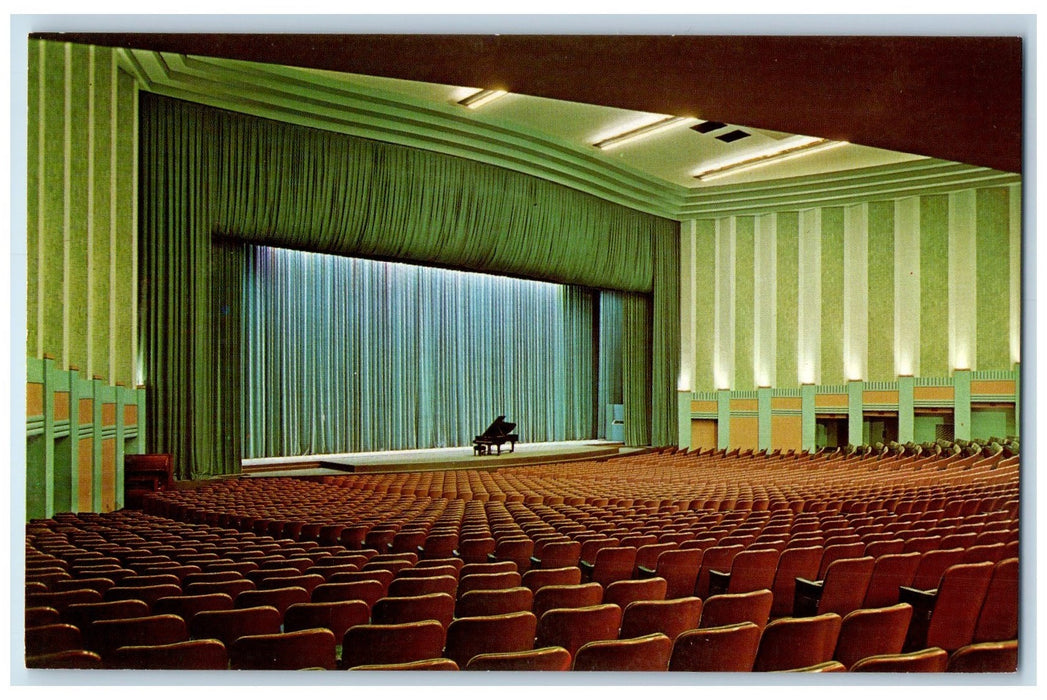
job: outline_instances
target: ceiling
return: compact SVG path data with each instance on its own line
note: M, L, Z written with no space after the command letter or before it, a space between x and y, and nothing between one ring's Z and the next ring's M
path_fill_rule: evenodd
M652 36L357 34L151 34L62 33L32 36L189 55L219 57L421 82L434 85L505 89L517 95L649 113L696 117L757 129L756 138L778 138L782 133L807 135L1018 173L1022 165L1023 43L1021 36ZM688 176L688 163L714 157L722 145L698 138L676 143L675 135L618 158L682 184ZM577 106L571 120L557 118L541 101L518 99L491 106L491 115L519 122L523 127L549 129L570 140L585 141L601 120ZM816 169L834 168L856 160L886 158L883 154L845 148ZM441 88L405 85L403 89L422 99L441 98Z

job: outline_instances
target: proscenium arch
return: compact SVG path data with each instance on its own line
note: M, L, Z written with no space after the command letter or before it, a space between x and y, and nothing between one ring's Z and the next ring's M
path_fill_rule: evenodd
M173 454L180 479L238 473L240 460L238 274L243 261L242 242L319 252L442 266L628 292L623 309L624 396L628 445L675 444L679 327L678 224L527 175L450 156L263 119L143 92L140 96L139 219L141 338L149 420L147 449Z

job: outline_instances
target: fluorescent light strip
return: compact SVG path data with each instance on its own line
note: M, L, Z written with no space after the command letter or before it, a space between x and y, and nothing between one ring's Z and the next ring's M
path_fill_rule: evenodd
M682 123L690 121L688 117L666 117L666 118L644 126L634 129L625 132L592 144L597 148L606 150L640 138L646 137Z
M502 90L498 90L482 89L474 93L459 101L458 104L462 105L471 109L476 109L497 99L506 95L508 91Z
M738 162L701 171L695 174L695 178L704 181L709 181L766 166L779 163L825 151L848 144L846 141L831 141L821 139L808 143L796 146L783 150L746 159Z

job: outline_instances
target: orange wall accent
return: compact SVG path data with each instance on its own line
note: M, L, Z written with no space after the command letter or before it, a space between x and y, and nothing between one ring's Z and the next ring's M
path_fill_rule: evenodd
M777 410L802 410L802 399L793 397L772 397L771 402L772 411Z
M897 404L899 399L897 391L863 391L863 403L878 404Z
M759 432L758 419L754 417L732 417L730 423L730 444L732 448L750 449L757 449L759 442Z
M802 416L788 415L771 416L771 449L787 449L802 450Z
M1013 396L1015 393L1015 382L1012 380L979 380L971 382L971 394Z
M949 402L954 400L954 389L950 386L939 386L937 387L914 387L914 400L919 401L923 400L940 401L944 401Z
M691 412L716 413L718 410L718 406L716 401L691 401Z
M133 425L137 424L137 405L133 404L124 405L124 425Z
M88 398L83 398L79 400L79 420L80 424L89 424L93 422L93 400Z
M116 424L116 403L103 403L102 408L102 422L103 426L111 426Z
M79 477L77 499L79 511L89 511L93 510L92 498L93 488L92 468L93 456L93 438L78 440L78 461L77 468Z
M815 407L831 407L835 408L840 407L847 408L849 404L848 394L815 394Z
M26 416L40 416L44 413L43 390L43 383L27 383L26 388Z
M718 444L717 421L708 419L691 420L691 450L716 448Z
M758 400L752 399L732 399L730 402L730 409L732 412L741 411L758 411Z
M68 420L70 415L70 396L69 392L55 392L53 400L54 412L54 420Z
M102 511L106 512L116 508L116 448L115 439L110 438L102 441L102 463L101 467L102 485Z

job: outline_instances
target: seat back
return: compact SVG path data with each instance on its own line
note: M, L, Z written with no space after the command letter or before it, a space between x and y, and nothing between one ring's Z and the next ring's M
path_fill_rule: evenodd
M795 592L795 581L798 577L812 580L816 578L823 551L821 546L786 548L780 556L772 589L773 595L773 601L771 615L778 617L791 615L793 609Z
M672 641L665 634L656 633L638 637L625 639L593 641L585 644L578 650L573 662L573 671L635 671L662 672L667 669L673 646Z
M233 643L229 650L230 667L234 669L253 670L296 670L314 668L332 670L336 669L336 637L329 629L314 628L302 630L264 635L254 635L242 636Z
M753 668L754 671L779 671L806 667L832 660L842 620L840 616L834 613L825 613L813 617L797 618L781 618L770 621L763 631Z
M827 570L830 565L838 559L863 557L865 546L862 542L852 542L850 543L843 543L824 546L820 563L818 568L817 577L818 581L824 579Z
M218 639L227 647L242 635L269 634L279 632L282 618L279 611L271 606L261 606L256 608L204 611L198 612L189 623L189 635L195 639Z
M873 557L861 557L852 559L838 559L831 564L826 573L817 609L818 613L836 613L842 616L861 607L867 590L875 563Z
M640 545L637 549L636 560L635 564L638 570L641 567L650 570L656 570L658 559L664 552L671 551L676 548L676 543L672 542L665 542Z
M904 653L877 655L860 660L850 667L850 672L903 673L923 672L930 673L940 673L945 671L950 656L944 649L933 647Z
M723 594L709 597L704 602L699 627L706 628L719 627L746 622L754 623L761 633L766 626L771 615L773 596L770 590L764 590L738 594Z
M70 624L60 622L25 628L25 650L26 656L37 656L48 655L83 648L83 636L79 627Z
M692 597L669 600L644 600L632 602L624 609L619 637L623 639L646 636L655 633L661 633L674 640L685 631L697 628L701 617L703 604L700 598Z
M972 642L1001 642L1017 639L1019 619L1019 558L1007 558L995 564L992 575L978 619Z
M299 586L290 586L273 589L258 589L244 591L237 595L234 601L234 608L248 608L264 606L270 606L276 608L282 616L289 606L296 603L309 602L311 598L309 591Z
M394 597L384 597L375 602L371 610L371 621L375 624L395 624L426 620L436 620L445 628L450 624L454 616L455 598L445 593L432 593L418 596Z
M111 653L119 646L136 646L174 643L189 640L185 620L175 615L151 615L143 617L122 619L98 620L92 622L84 633L84 648L98 653L107 664Z
M347 631L343 639L342 650L342 667L347 668L375 664L396 664L440 658L445 644L446 634L444 626L433 619L399 624L371 624L354 626Z
M399 663L360 665L352 668L353 671L456 671L460 670L457 664L450 659L442 658L435 658L416 661Z
M562 608L553 609L544 613L539 620L537 632L536 647L559 646L566 648L573 658L579 647L589 642L617 638L622 615L621 609L612 603L570 609Z
M445 593L452 596L456 595L458 583L457 576L441 575L427 577L397 577L390 584L387 591L387 595L393 597L403 597L423 595L434 593Z
M329 629L334 635L336 640L342 639L345 633L350 627L360 624L367 624L370 619L370 612L366 603L358 600L350 601L297 603L290 606L284 614L283 631L288 632L319 628Z
M608 585L604 591L603 602L615 604L625 610L630 603L641 600L664 600L667 590L667 581L660 577L639 580L632 579L616 581Z
M899 553L883 554L876 559L870 579L861 607L866 608L877 608L890 606L899 602L899 586L910 586L921 558L921 554L916 552L910 553Z
M533 613L525 611L495 615L471 617L461 617L453 621L448 628L444 656L453 660L461 667L465 667L474 656L486 653L500 653L526 651L533 648L537 627L537 619Z
M597 553L591 576L591 581L598 583L605 587L614 582L631 578L634 570L637 549L633 547L607 547L602 549Z
M1015 638L1007 641L991 642L982 642L964 646L952 653L948 661L946 671L951 672L976 673L1015 673L1018 669L1018 642Z
M582 608L601 604L603 600L603 588L597 583L591 582L586 584L566 585L553 585L543 587L535 594L532 609L540 621L545 612L558 608Z
M310 597L310 602L337 602L349 600L357 600L362 601L370 607L379 599L385 596L386 586L380 581L371 579L352 581L340 581L321 584L314 589Z
M744 621L738 624L690 630L682 633L675 640L669 664L668 671L711 672L752 672L762 630L754 624Z
M552 569L541 568L529 570L522 577L522 584L530 589L535 593L541 588L548 585L576 585L581 583L581 569L577 566Z
M988 589L994 566L990 561L970 564L958 564L947 569L943 575L928 626L925 647L936 646L950 652L971 643L979 614Z
M498 653L486 653L473 656L467 664L465 670L476 671L570 671L572 659L568 651L561 647L543 647L526 651Z
M726 546L715 545L705 550L700 567L695 589L693 594L703 599L709 596L709 579L711 570L724 571L729 571L734 558L737 554L744 550L745 546L741 544Z
M545 545L541 553L539 569L558 569L568 567L578 567L583 543L573 540L564 542L551 542Z
M900 603L893 606L875 609L861 609L852 611L843 618L833 658L849 668L858 661L866 657L885 654L897 654L902 652L907 630L913 614L912 605Z
M229 666L228 654L225 645L214 639L199 639L167 644L117 647L110 657L109 666L114 669L139 670L227 670Z
M531 611L534 596L531 590L524 586L507 589L470 591L457 600L455 611L455 616L459 618L502 614L525 611Z
M936 588L944 572L952 566L963 562L964 549L957 548L950 550L942 550L936 549L923 552L919 564L912 580L911 587L920 590L928 590Z
M666 599L670 599L693 596L704 553L703 549L672 549L660 554L655 565L655 572L657 576L665 579L667 583Z
M515 571L508 571L499 573L462 574L458 584L458 593L459 597L470 591L477 590L489 590L513 588L521 585L521 575Z
M753 549L740 552L733 559L730 571L730 577L726 593L742 593L771 588L774 578L780 554L777 549Z

